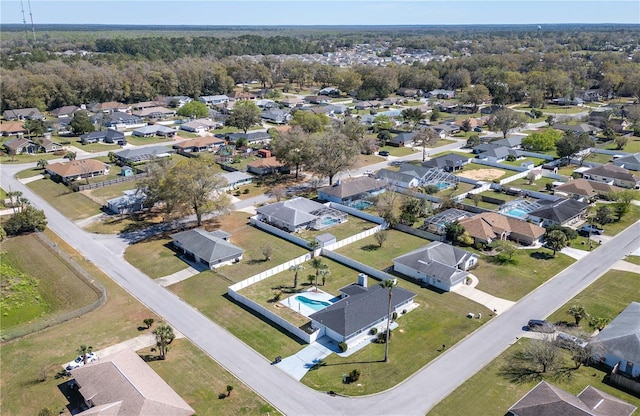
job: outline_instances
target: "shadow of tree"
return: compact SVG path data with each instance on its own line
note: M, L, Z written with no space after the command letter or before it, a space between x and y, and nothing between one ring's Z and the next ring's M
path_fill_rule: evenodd
M552 253L549 253L536 251L531 253L530 252L530 257L540 260L549 260L554 259L554 257Z
M375 251L380 249L380 245L370 244L368 245L362 246L361 249L365 251Z
M511 382L517 384L523 384L531 382L537 382L542 380L542 373L537 370L524 366L516 366L508 364L500 368L498 374L502 377Z
M140 355L140 359L141 358L146 362L161 361L162 359L159 355L143 354L145 355Z

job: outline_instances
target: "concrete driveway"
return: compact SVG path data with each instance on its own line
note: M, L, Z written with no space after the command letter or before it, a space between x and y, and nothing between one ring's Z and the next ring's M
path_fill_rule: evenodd
M292 356L284 358L281 362L274 365L289 375L296 380L301 380L312 367L331 354L335 352L339 352L338 348L334 341L325 336L320 338L315 342L311 344Z

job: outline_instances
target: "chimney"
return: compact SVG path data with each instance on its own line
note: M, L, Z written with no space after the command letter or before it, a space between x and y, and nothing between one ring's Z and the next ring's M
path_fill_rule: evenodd
M367 288L368 286L368 277L367 275L363 273L359 273L358 276L358 285L363 286L361 287Z

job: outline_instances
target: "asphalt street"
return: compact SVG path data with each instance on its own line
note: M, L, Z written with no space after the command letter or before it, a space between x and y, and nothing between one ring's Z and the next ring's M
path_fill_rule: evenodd
M522 335L522 326L531 318L544 318L592 283L621 258L639 247L640 223L635 224L595 250L520 301L508 311L496 317L444 353L397 387L375 395L354 398L334 397L310 389L271 365L269 361L166 289L123 260L122 243L116 243L117 237L99 236L85 232L13 177L16 172L30 166L2 165L0 177L3 189L18 190L36 206L45 211L51 229L101 269L123 288L164 319L220 364L286 415L374 415L423 415L460 385L513 343ZM421 159L421 152L415 152L412 157Z

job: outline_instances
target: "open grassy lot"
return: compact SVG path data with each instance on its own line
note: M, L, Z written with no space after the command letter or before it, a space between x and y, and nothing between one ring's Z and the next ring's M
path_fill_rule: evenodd
M345 223L339 224L323 230L304 230L296 235L308 240L314 237L328 232L335 236L338 241L374 227L378 224L376 224L351 215L349 215L348 219Z
M64 215L73 220L83 219L101 213L101 206L80 193L72 191L63 184L46 179L40 179L26 185L38 194Z
M522 339L486 367L467 381L433 409L428 415L476 414L481 415L502 415L539 381L537 380L514 382L507 379L500 370L507 362L509 356L520 350L527 339ZM638 276L627 272L609 271L572 300L558 309L558 310L548 318L552 322L573 320L566 312L574 304L582 305L591 315L606 317L612 319L632 301L637 301L640 297L640 288L637 284ZM603 379L606 373L595 368L583 366L576 370L567 353L565 364L570 370L570 378L559 378L546 375L542 378L575 395L590 385L636 406L640 407L640 398L634 397L604 383ZM587 323L584 319L580 325L586 328Z
M61 157L51 153L24 154L10 156L3 152L0 152L0 164L12 164L35 163L42 159L48 160L57 159Z
M29 234L5 239L2 245L2 334L6 333L17 327L27 325L45 317L75 310L90 304L99 299L99 294L69 265L52 249L33 234Z
M76 148L86 152L92 153L96 153L105 151L109 151L116 152L122 149L118 144L112 143L93 143L83 144L78 137L78 139L72 142L72 146L76 147ZM128 141L129 137L126 137L127 141Z
M552 183L557 180L547 177L543 177L538 180L534 181L534 183L529 186L529 179L525 178L518 179L507 184L505 186L541 192L546 192L546 185Z
M471 190L474 189L474 185L464 182L459 182L455 188L451 188L442 190L435 194L435 196L440 197L451 197L460 195L465 194Z
M22 179L33 177L35 176L44 174L45 172L44 170L40 168L35 167L33 168L28 169L18 172L16 175L17 178Z
M113 215L107 216L100 221L91 224L84 228L86 231L99 234L118 234L124 232L129 232L144 229L161 223L164 218L164 214L152 211L150 212L137 213L129 215Z
M474 205L483 208L488 209L493 211L497 210L500 206L500 205L487 202L483 201L478 201L477 205L476 202L468 198L464 198L463 203L470 205Z
M470 310L481 312L488 318L490 311L479 305L454 293L439 293L421 287L411 282L400 279L398 285L417 294L415 301L420 307L398 318L399 328L393 331L389 350L390 362L384 363L384 344L371 344L347 358L342 358L334 354L324 360L325 365L307 373L302 382L315 389L322 391L330 390L349 395L362 395L383 391L394 386L407 378L421 368L438 355L442 344L452 345L480 326L487 318L472 320L465 317ZM358 368L362 372L358 383L342 384L343 374ZM372 279L369 284L375 284Z
M206 271L169 287L170 290L212 320L228 330L237 337L271 361L277 356L285 357L294 354L306 345L302 341L295 338L281 328L276 326L271 322L238 304L227 296L227 287L233 283L213 271Z
M171 349L164 360L149 361L149 366L155 371L200 415L252 415L279 414L273 407L263 401L249 388L240 382L186 339L179 339L171 343ZM226 393L226 385L234 386L230 396L222 399L218 396ZM148 348L137 352L142 356L147 355L156 356Z
M175 251L172 246L171 242L171 238L163 236L157 236L149 240L130 245L125 251L125 259L131 264L153 279L166 276L187 268L189 265L180 258L181 252Z
M640 206L635 205L631 204L630 207L629 212L624 215L620 221L604 225L604 234L611 236L616 235L623 230L629 226L637 221L640 217ZM597 203L595 209L596 209L603 204Z
M382 248L380 248L373 235L338 249L336 252L380 270L385 270L393 266L393 258L400 256L428 244L431 241L395 230L388 230L388 238L384 243Z
M527 249L521 250L514 256L515 264L499 264L494 262L490 256L482 255L478 267L470 272L479 278L478 289L505 299L516 301L530 292L573 263L575 260L559 252L554 259L550 250L542 249Z
M533 163L536 167L543 164L547 161L544 159L531 157L527 157L522 159L518 159L514 161L506 161L506 160L500 163L507 165L515 166L519 167L522 163L529 162Z
M373 164L385 161L385 157L380 156L376 155L367 155L359 154L356 158L355 164L351 169L357 169Z
M434 142L427 146L427 148L434 148L442 146L456 142L455 140L449 139L440 139L435 142ZM421 150L421 147L419 146L415 147L419 150Z
M605 154L592 152L585 159L586 161L604 164L608 163L612 161L612 155Z
M378 151L388 151L391 156L404 156L409 155L417 151L410 147L403 147L387 146L383 146L378 149Z
M573 173L575 169L579 168L579 166L575 165L566 165L568 166L564 166L558 169L558 174L570 177Z
M633 136L629 138L627 143L623 149L624 152L633 153L640 152L640 137ZM603 149L612 150L616 150L617 145L613 142L608 142L602 146Z
M630 255L632 256L627 256L624 260L633 264L640 265L640 256L634 256Z

